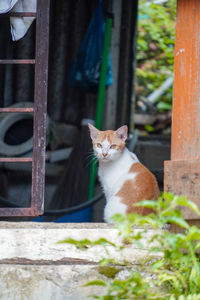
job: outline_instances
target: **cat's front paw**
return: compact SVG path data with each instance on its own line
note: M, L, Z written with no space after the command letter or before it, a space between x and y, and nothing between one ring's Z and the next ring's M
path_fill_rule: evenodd
M118 213L126 215L127 205L123 204L120 197L116 196L113 196L108 200L106 205L104 209L104 221L108 223L113 223L112 219L113 215L117 214Z

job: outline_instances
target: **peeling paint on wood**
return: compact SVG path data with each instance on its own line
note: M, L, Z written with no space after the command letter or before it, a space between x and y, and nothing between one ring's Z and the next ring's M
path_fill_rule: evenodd
M173 104L172 127L171 154L171 161L165 161L164 190L177 194L182 194L187 196L189 200L195 201L200 208L200 183L199 179L200 173L200 25L200 0L178 0L177 7L177 20L176 29L175 52L175 74L174 83ZM184 209L183 214L186 219L198 219L199 217L188 209Z
M177 13L176 38L175 45L175 73L174 86L173 109L172 140L172 147L171 156L172 160L199 159L200 157L200 108L200 89L199 87L200 71L200 0L178 0Z
M200 210L200 197L199 199L200 191L200 179L199 181L200 173L200 161L194 160L186 160L182 161L165 161L165 183L164 190L168 192L172 192L178 195L183 195L187 196L189 200L194 201L198 205ZM183 215L185 219L197 219L200 217L190 210L186 208L182 208Z

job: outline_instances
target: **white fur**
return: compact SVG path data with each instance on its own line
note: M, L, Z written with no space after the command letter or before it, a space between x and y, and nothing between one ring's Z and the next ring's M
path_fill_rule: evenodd
M120 202L121 198L115 196L121 188L126 180L135 178L136 174L132 173L128 173L132 165L138 161L137 157L126 148L125 148L118 158L114 160L104 161L99 159L99 169L98 173L106 198L107 203L106 204L104 212L104 217L106 222L111 222L111 216L116 213L120 213L125 214L126 210L126 205Z
M109 200L106 205L104 209L104 218L105 222L110 223L111 223L112 217L114 214L119 213L124 214L125 216L126 210L126 205L121 202L121 198L116 196L112 196L114 197L110 197Z

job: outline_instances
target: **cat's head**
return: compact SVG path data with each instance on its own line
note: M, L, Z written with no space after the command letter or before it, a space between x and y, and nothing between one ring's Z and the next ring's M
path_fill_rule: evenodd
M129 128L125 125L121 127L115 131L111 130L101 131L96 128L92 125L88 124L93 145L94 152L96 157L101 161L105 162L112 161L118 158L122 153L125 147L125 142L127 138L128 129Z

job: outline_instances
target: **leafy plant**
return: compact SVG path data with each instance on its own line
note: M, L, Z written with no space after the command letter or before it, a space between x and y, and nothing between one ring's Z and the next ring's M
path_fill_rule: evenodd
M157 4L152 1L140 0L139 3L138 39L137 40L137 53L136 60L137 58L136 79L136 91L138 100L142 100L162 84L166 79L172 75L173 71L174 53L175 31L176 9L176 0L169 0L162 4ZM162 102L160 105L158 101L157 109L160 111L171 109L172 97L172 88L169 88L163 96L158 100Z
M143 248L144 239L148 245L148 254L145 261L143 259L138 266L132 265L128 262L115 262L109 255L100 262L100 266L107 266L103 269L99 269L101 274L104 274L110 280L93 280L86 285L97 285L106 287L107 291L106 295L102 296L94 295L92 298L102 300L120 300L124 299L151 300L155 299L160 300L195 300L200 299L200 259L199 255L200 245L200 229L195 226L191 226L183 219L180 207L187 207L200 216L200 212L196 204L188 200L183 196L178 196L168 193L164 193L157 201L143 200L135 206L141 206L153 209L154 213L144 216L133 213L127 216L117 214L112 218L118 230L121 242L118 246L102 238L94 242L86 240L78 241L70 239L61 241L73 244L80 248L91 247L95 245L112 246L122 251L127 246L134 244L138 247ZM176 224L182 228L183 233L173 233L166 229L169 223ZM126 265L129 271L129 275L122 279L118 277L120 270L120 265ZM156 229L150 239L148 236L148 227ZM135 230L138 225L141 230ZM155 260L156 254L159 259ZM145 278L144 274L148 274Z

